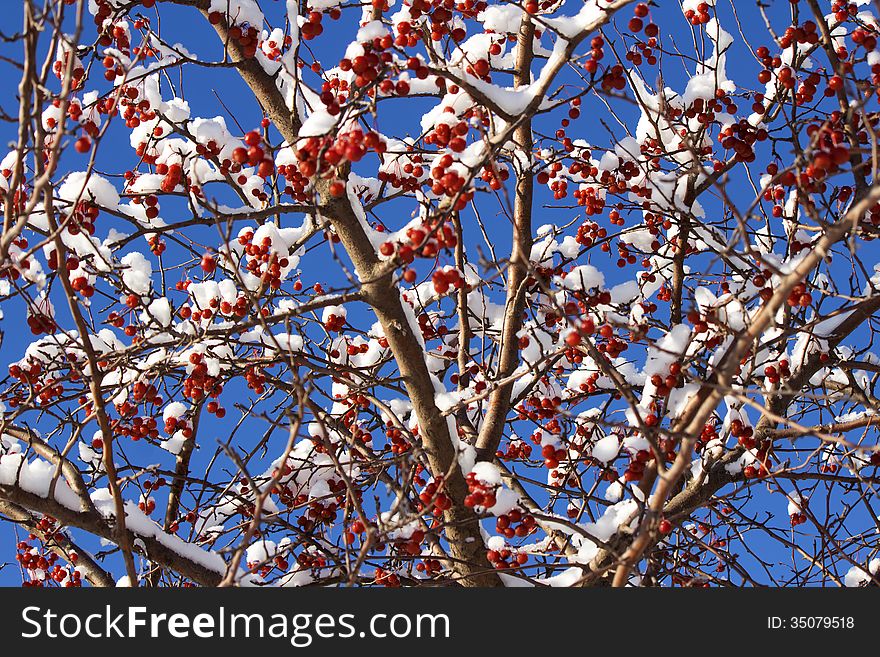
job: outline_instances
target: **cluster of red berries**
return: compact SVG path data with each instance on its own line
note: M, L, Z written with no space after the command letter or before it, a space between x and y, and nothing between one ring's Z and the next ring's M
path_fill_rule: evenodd
M258 131L252 130L245 134L244 141L247 147L236 147L231 153L232 161L241 165L247 165L256 167L258 175L262 178L267 178L273 174L275 170L275 164L271 157L267 157L264 149L262 145L263 138Z
M323 14L318 11L312 11L307 14L305 22L300 26L300 35L306 41L311 40L319 36L323 33L323 27L322 22ZM339 12L338 8L333 8L337 10L335 13L338 18Z
M795 95L795 100L798 105L807 105L812 103L818 87L822 80L821 74L814 72L806 76L797 88ZM824 96L833 96L837 90L842 86L842 79L838 76L832 76L829 80L824 92ZM760 103L756 97L756 102L753 106L753 110L760 114L765 112L762 95Z
M878 41L877 38L877 28L869 25L855 29L851 34L850 38L856 45L864 48L866 52L871 52L876 49Z
M622 194L628 191L638 194L640 190L636 186L630 187L629 182L631 179L636 178L640 175L640 169L638 164L630 160L625 160L619 164L617 168L612 171L607 170L603 170L599 177L599 182L608 194ZM595 176L598 171L591 168L591 175Z
M698 453L702 451L709 443L718 439L718 430L716 424L713 422L707 422L703 428L695 446L695 451Z
M297 555L296 562L303 568L313 569L317 570L326 567L326 559L324 556L313 554L309 552L302 552Z
M262 395L265 391L265 385L267 378L262 368L252 365L247 368L245 372L245 377L248 388L254 391L258 395Z
M752 278L752 284L759 288L759 295L762 300L765 301L769 300L773 294L773 290L771 282L772 272L768 269L763 269Z
M603 91L607 93L614 91L621 91L626 87L627 81L624 67L618 63L609 68L603 73L600 84Z
M258 574L260 577L265 578L270 575L276 567L281 573L286 572L289 567L288 560L281 554L277 554L268 560L258 561L247 561L247 567L250 572Z
M658 26L654 23L650 23L646 26L643 19L647 17L649 13L649 6L645 3L638 3L634 9L634 15L627 24L630 32L637 34L644 29L647 36L652 37L656 37L659 32Z
M700 334L708 332L710 323L715 323L717 320L717 310L714 308L707 308L704 312L696 308L689 310L686 316L687 321L691 323L695 334Z
M65 556L73 568L69 569L57 563L59 559L58 553L48 548L50 543L60 547L66 545L66 540L54 518L44 515L36 524L36 529L42 536L42 547L34 547L30 543L39 540L36 533L29 534L26 540L19 541L16 545L16 560L27 573L31 580L22 583L26 587L45 587L53 584L66 587L82 587L81 573L74 568L80 557L75 551L65 552Z
M832 10L835 14L835 20L839 23L843 23L856 16L859 10L858 5L847 0L835 0L832 4Z
M461 288L464 283L464 279L458 270L450 267L449 268L439 269L435 270L432 275L432 282L435 292L439 295L446 294L451 288L457 290Z
M530 458L532 450L531 445L521 440L513 440L508 443L505 450L497 450L496 455L499 459L510 460L526 460Z
M147 45L130 49L130 41L127 28L122 23L108 24L98 29L102 30L99 40L101 45L107 47L112 45L125 56L131 57L135 60L142 60L156 55L154 49ZM124 77L126 72L115 56L107 55L102 62L105 69L104 78L112 83L117 77ZM133 22L136 30L144 27L144 21L139 19Z
M94 23L103 36L109 39L108 33L103 30L103 27L116 9L116 4L107 0L95 0L96 11L94 17ZM152 8L155 4L156 0L139 0L139 4L146 9ZM65 4L71 5L75 4L77 0L64 0ZM101 45L107 46L110 45L110 41L102 41Z
M716 89L714 98L707 99L697 98L684 110L683 115L689 119L694 119L702 125L707 126L715 120L718 113L724 112L731 115L735 114L738 108L730 96L722 89ZM662 152L662 145L655 139L652 143L658 150L658 152Z
M12 378L16 379L25 384L32 385L38 382L43 369L41 363L37 361L33 361L30 365L24 368L16 363L9 366L9 373Z
M732 124L720 132L719 137L722 147L734 151L734 156L737 162L753 162L756 158L754 147L755 142L764 142L768 137L767 129L753 127L745 118Z
M437 559L427 559L416 564L416 570L419 572L423 572L428 575L438 575L443 569L441 562Z
M464 151L467 145L466 137L469 131L469 127L467 121L460 121L452 125L445 123L440 123L436 125L433 131L424 138L425 143L436 146L439 148L448 148L454 152L460 152Z
M63 78L67 69L70 56L76 57L72 50L67 49L60 58L53 63L53 73L59 79ZM71 75L71 89L75 90L79 89L84 85L85 69L78 60L74 65Z
M24 387L15 387L5 399L11 408L16 408L25 403L25 401L36 396L42 404L46 404L62 395L64 390L63 384L52 378L47 376L45 381L41 381L41 376L48 374L43 368L39 361L32 361L25 367L13 363L9 368L10 377L18 380ZM77 381L79 376L76 371L71 371L68 375L69 380ZM58 379L64 378L59 375Z
M466 68L467 73L487 82L491 82L491 69L489 60L483 58L479 58L468 64Z
M466 507L482 507L487 510L496 504L496 493L497 487L478 479L472 471L466 477L466 482L468 486L468 495L466 495L463 502Z
M606 354L612 360L620 356L620 354L627 350L629 346L627 342L622 339L615 336L613 326L606 324L599 328L599 334L604 340L599 342L596 346L599 351Z
M482 1L476 2L472 0L457 3L451 0L431 0L430 4L425 0L420 3L422 11L430 16L431 40L440 41L445 34L449 34L450 38L456 42L463 41L466 36L466 30L462 27L463 23L456 25L453 21L453 8L461 13L463 18L474 18L487 7L487 3Z
M635 453L630 455L630 460L626 469L623 475L624 480L627 482L641 481L644 474L646 464L653 458L653 454L648 450L637 450Z
M146 195L135 195L132 199L132 204L144 206L145 217L149 220L155 220L159 215L159 210L158 197L154 194L150 194ZM158 236L154 236L158 239Z
M279 483L272 489L272 493L278 496L278 502L285 507L293 509L305 506L308 502L308 496L303 494L296 494L289 485ZM284 464L281 469L283 476L289 476L293 471L292 467L288 464ZM273 476L277 470L273 469Z
M394 40L394 44L400 48L415 47L419 41L419 32L418 28L414 29L412 23L408 21L402 21L396 25L397 35Z
M339 69L344 72L352 71L354 74L353 87L360 89L368 88L367 95L375 96L375 88L372 84L380 79L386 67L393 63L393 57L391 52L385 52L392 46L392 40L389 34L385 36L363 44L364 54L356 56L352 59L345 58L340 61ZM331 96L329 100L322 96L321 100L327 105L327 111L332 115L338 114L340 103L345 102L345 98L340 96L335 99ZM420 68L416 72L420 79L427 78L428 70L420 64ZM389 93L393 90L386 84L384 93ZM345 90L345 85L340 85L341 90ZM401 86L402 90L407 88Z
M827 125L821 127L812 123L807 129L807 134L814 143L814 149L812 155L812 161L806 170L807 175L818 180L836 172L840 167L848 162L850 158L850 152L844 131L840 128L834 129Z
M663 437L657 441L659 450L666 462L672 462L676 457L676 451L675 453L676 443L675 439L668 437Z
M425 511L430 510L435 517L440 517L444 512L452 507L452 500L443 490L443 478L441 475L427 484L427 485L419 495L420 502L419 511Z
M153 109L149 100L145 98L138 100L140 93L138 89L134 86L123 85L120 89L119 105L125 108L122 112L122 116L128 128L137 128L142 122L154 120L157 115L156 111ZM147 144L140 144L138 148L141 150L140 155L146 156L145 162L152 163L155 158L146 152Z
M756 445L756 441L753 435L754 431L752 426L745 424L741 419L734 419L730 424L730 432L731 436L737 439L738 443L745 449L749 450L754 449Z
M448 334L448 327L444 324L438 324L437 319L434 315L423 312L417 316L417 321L422 337L425 342L439 337L441 338ZM456 352L454 348L446 350L445 355L443 352L443 345L438 345L438 357L449 356L453 356ZM409 300L408 296L405 292L402 296L403 300L411 304Z
M66 568L56 563L58 559L57 553L51 552L42 554L29 546L28 542L20 541L17 545L18 550L15 558L28 573L31 579L22 583L23 587L44 587L52 583L66 587L82 587L81 573L76 570L70 571Z
M149 516L155 511L156 507L156 502L152 497L148 497L142 496L142 500L138 502L138 508L144 513Z
M479 178L484 182L486 182L493 191L497 191L503 188L503 184L509 177L509 171L507 167L490 162L483 169Z
M548 469L554 469L558 467L560 462L567 461L569 456L569 451L565 448L557 448L550 444L544 444L541 450L541 455L544 460L544 466Z
M318 175L325 177L332 177L332 173L336 168L348 162L359 162L371 149L378 154L385 153L386 145L377 132L371 131L365 134L358 127L346 132L341 132L335 136L315 137L310 137L301 142L296 151L299 171L304 176L308 178ZM336 195L342 195L344 187Z
M360 409L368 409L370 405L370 401L365 395L353 393L346 396L336 395L335 398L340 405L348 407L341 419L342 424L348 429L352 439L366 445L371 443L373 439L372 434L364 429L360 426L359 417ZM361 345L348 344L347 354L351 356L368 351L370 345L366 342Z
M305 176L301 174L297 166L291 165L279 165L277 168L278 173L285 178L286 184L284 189L284 193L290 195L296 202L306 202L310 197L309 191L310 187L309 179Z
M503 535L506 539L511 539L515 537L525 537L535 532L537 527L537 520L530 514L524 513L518 509L513 509L509 513L500 515L496 519L496 530L499 535Z
M758 465L749 465L744 467L742 472L744 479L749 479L764 478L768 476L769 472L766 466L763 462L759 462ZM830 466L835 469L836 469L836 466ZM823 465L822 468L827 467Z
M377 568L375 574L375 583L390 588L398 588L402 585L397 574L385 570L381 568Z
M323 324L325 329L329 332L342 332L347 321L345 315L338 315L334 313L330 313L325 319Z
M192 437L192 427L185 418L169 416L164 425L164 430L166 434L171 435L177 431L181 431L184 438L188 439Z
M551 182L549 186L555 200L560 200L566 198L568 194L568 181L564 179L559 179Z
M119 437L128 437L137 442L143 438L157 438L159 434L157 427L157 423L156 418L137 416L132 418L130 422L126 422L119 419L115 419L111 421L111 426L114 436ZM103 447L103 441L100 436L96 436L92 441L92 449L100 449ZM128 414L119 406L117 409L124 418Z
M65 230L72 235L77 235L83 232L89 235L93 235L95 231L95 223L100 213L100 208L92 202L82 200L77 203L66 222Z
M289 35L285 35L280 44L274 39L270 38L264 42L261 46L268 59L272 61L276 61L280 59L282 55L282 49L290 47L292 44L292 37Z
M789 294L787 301L788 305L792 307L799 307L804 308L810 306L812 303L812 295L807 290L806 283L802 282L794 286Z
M399 173L392 171L379 171L377 176L380 181L388 183L395 189L401 189L408 192L415 191L425 184L424 178L426 173L422 155L413 153L406 158L409 160L399 167ZM408 148L412 150L412 145Z
M495 568L500 570L514 568L525 564L528 560L528 555L524 552L516 552L506 548L499 550L487 550L487 558L493 566Z
M378 250L382 256L389 257L396 254L403 264L411 264L416 257L435 258L443 248L453 248L458 244L452 223L441 218L434 220L429 220L421 226L413 226L406 230L407 243L397 243L388 241L381 244ZM403 274L403 279L410 284L416 280L416 272L412 269L406 269Z
M579 346L582 342L584 337L593 335L595 331L595 323L592 318L588 317L578 323L575 330L567 334L565 339L566 345L572 348ZM605 299L603 294L599 294L592 298Z
M244 252L247 257L246 269L253 275L258 277L273 290L281 288L281 272L289 266L289 258L287 254L283 255L273 249L273 241L268 235L258 244L253 241L254 235L253 231L248 230L238 237L239 244L244 247ZM247 303L246 299L242 299Z
M301 516L297 520L297 525L301 527L304 531L310 531L320 524L332 525L336 519L340 504L336 501L326 501L312 500L309 504L306 514ZM328 483L332 491L335 487L338 492L340 484L344 490L344 482L330 479Z
M47 377L42 383L37 382L34 386L34 392L40 404L45 406L54 400L60 398L64 391L64 384L51 377Z
M446 153L436 160L436 164L431 170L432 185L431 190L434 195L457 199L453 209L457 211L463 210L471 200L474 194L473 190L466 191L465 187L467 183L466 179L456 171L451 169L454 161L452 154Z
M190 354L189 362L194 365L193 370L184 381L183 396L194 401L199 401L207 396L215 398L221 394L223 387L218 378L208 374L208 368L203 356L197 353Z
M57 329L57 325L53 317L45 313L38 310L30 310L27 319L27 323L31 332L33 335L50 334L54 334Z
M650 23L645 28L645 34L650 37L646 42L638 41L626 54L625 58L636 66L641 66L645 61L650 66L656 65L658 61L657 56L653 53L658 44L656 36L659 32L659 28L656 24Z
M24 211L29 198L28 191L21 186L13 192L10 206L19 211ZM0 172L7 181L11 179L12 175L12 169L2 169Z
M764 369L764 374L767 380L772 384L778 384L780 380L791 376L789 361L786 359L781 359L774 365L767 365Z
M366 532L367 528L361 520L356 519L351 522L348 529L343 536L344 542L349 545L355 542L355 537Z
M402 538L394 541L392 546L395 552L411 557L420 555L422 551L421 544L424 540L425 532L420 529L416 529L408 538Z
M807 20L802 25L796 26L788 26L779 40L779 44L782 49L788 49L793 43L801 44L814 45L818 43L820 39L820 35L817 29L817 24L811 20Z
M74 290L82 293L83 297L91 297L94 292L94 288L90 285L84 276L75 277L71 282ZM74 255L68 255L65 262L65 267L66 271L71 272L77 270L80 265L80 261L78 257ZM48 267L52 270L58 270L57 252L53 247L47 260Z
M319 98L325 106L328 113L334 116L338 114L341 110L340 105L344 104L348 98L350 90L348 81L335 76L322 82L321 92ZM340 66L341 70L351 70L353 63L351 60L343 59ZM361 61L373 61L362 57ZM364 65L359 64L359 70Z
M834 474L839 470L840 466L837 458L831 450L822 451L822 455L826 460L819 467L819 471L822 473L829 473Z
M227 31L227 35L230 41L236 43L242 54L246 58L252 58L255 56L259 43L260 32L257 26L253 26L247 23L230 25ZM228 23L228 18L222 13L218 11L211 11L208 16L209 22L213 25Z
M697 5L696 9L689 9L684 12L685 18L694 26L708 23L712 19L709 12L710 6L707 2L702 2Z
M578 244L583 246L590 247L606 239L608 234L606 228L600 226L597 222L591 221L584 221L578 228L575 238ZM590 186L582 190L575 191L574 195L578 202L578 204L586 207L585 211L587 216L599 214L604 210L605 200L597 195L595 189Z
M534 421L545 419L553 419L557 414L557 410L562 403L562 399L558 396L550 397L543 397L537 394L532 394L524 399L516 409L518 411L520 419L528 419ZM533 435L532 439L535 444L540 444L541 440L539 435ZM522 346L522 337L520 343Z
M579 384L578 388L581 392L591 394L595 393L598 389L599 372L594 372L587 377L583 382Z
M392 454L397 455L403 454L410 450L412 446L409 441L405 438L403 431L399 428L392 425L391 421L387 421L385 432L386 438L391 442L386 447Z
M681 376L682 366L680 362L676 361L670 364L668 368L668 374L664 377L661 373L656 373L651 376L650 381L656 388L656 395L659 397L666 397L673 389L682 387L683 383Z
M536 0L529 0L523 5L526 12L533 15L537 14L541 11L545 11L557 4L554 0L542 0L540 3Z
M584 62L583 66L586 71L591 74L595 74L598 70L599 64L604 57L604 47L605 43L603 37L597 35L591 39L591 49L587 57Z

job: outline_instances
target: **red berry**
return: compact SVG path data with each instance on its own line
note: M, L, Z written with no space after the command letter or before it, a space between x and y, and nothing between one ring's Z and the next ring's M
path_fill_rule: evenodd
M209 254L205 254L201 260L201 267L204 272L209 274L215 271L216 267L216 261L213 256Z

